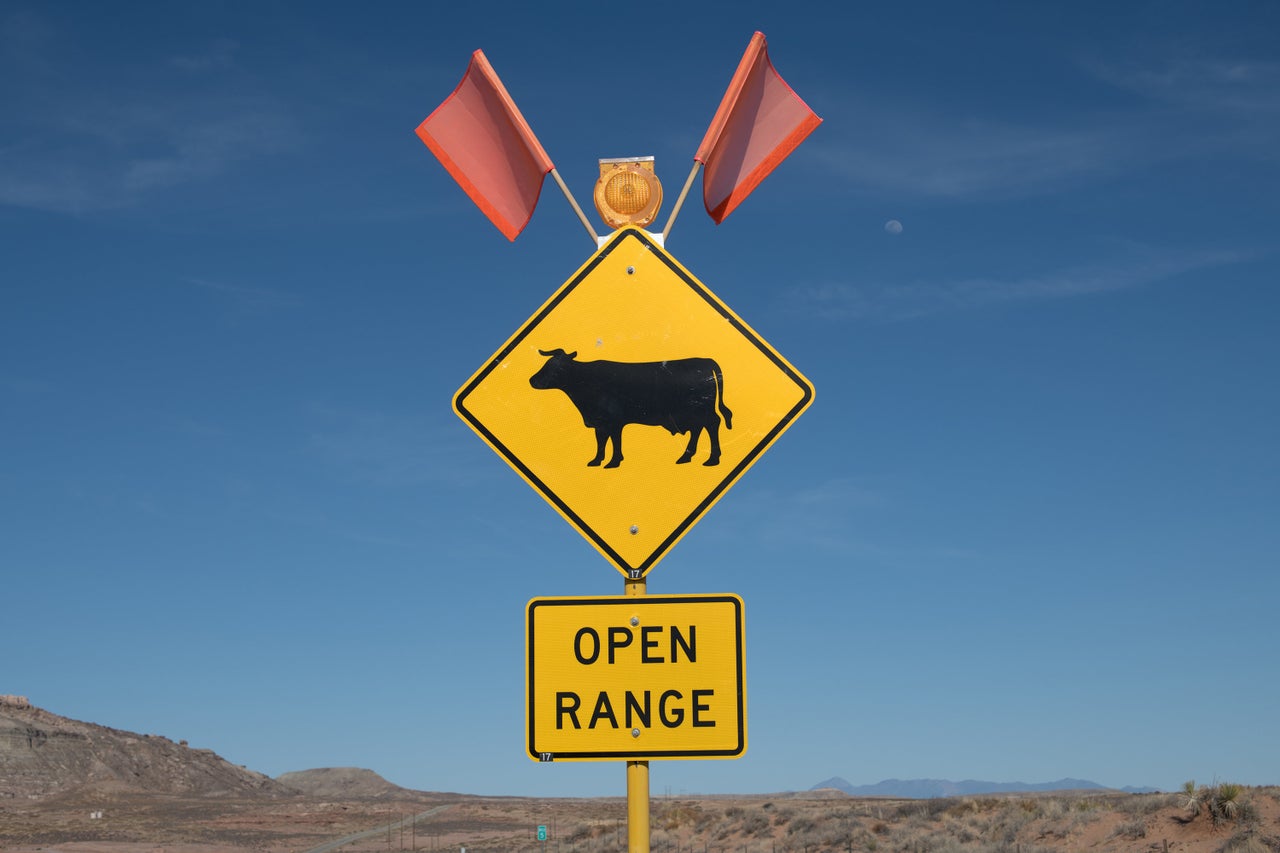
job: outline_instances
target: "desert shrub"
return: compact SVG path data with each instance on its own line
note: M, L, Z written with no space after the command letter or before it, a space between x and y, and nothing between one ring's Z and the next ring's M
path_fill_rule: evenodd
M651 829L650 834L650 841L651 849L657 851L672 849L676 847L679 842L678 836L661 829Z
M812 817L808 815L803 815L793 819L787 827L787 836L798 836L808 834L817 828L817 821Z
M941 814L949 812L957 806L956 798L940 797L915 801L901 804L896 807L894 817L899 818L922 817L931 819Z
M846 808L840 814L840 820L847 826L859 826L863 825L863 818L867 816L867 809L861 808Z
M935 824L935 820L925 812L915 812L900 817L893 821L893 825L895 829L903 829L907 831L921 832L926 830Z
M770 826L770 822L767 816L763 814L750 814L741 822L741 828L744 833L748 835L765 835L769 832Z
M1103 814L1097 801L1085 798L1064 801L1063 807L1066 811L1065 820L1055 828L1062 834L1068 835L1078 831L1102 818Z
M1067 828L1069 832L1077 831L1082 828L1097 821L1102 818L1102 813L1095 809L1081 810L1078 804L1074 806L1069 819Z
M1044 801L1042 805L1042 816L1050 820L1055 820L1062 817L1068 810L1068 806L1062 799L1054 797Z
M784 837L779 837L772 847L777 853L808 850L825 851L828 847L843 851L857 837L869 839L872 837L866 829L850 824L829 815L823 818L816 819L798 818L789 825ZM767 831L761 834L766 841L775 837ZM770 850L767 844L762 850ZM753 849L747 845L746 850Z
M1139 815L1146 815L1154 813L1164 808L1177 804L1177 796L1168 794L1133 794L1125 798L1116 800L1115 809L1121 813Z
M832 824L820 824L808 832L797 836L794 841L788 843L787 849L791 850L797 847L804 849L811 848L818 851L835 850L844 850L851 842L850 834L842 830L839 826Z
M1009 844L1014 843L1021 828L1034 819L1033 814L1016 806L1003 810L991 820L986 830L986 834L989 839Z
M1133 840L1146 837L1146 824L1144 820L1140 819L1131 820L1123 822L1117 825L1112 832L1112 837L1121 837Z
M977 840L979 837L967 824L953 817L946 817L943 825L942 832L945 836L957 839L962 843L967 844Z
M970 844L963 842L955 838L945 837L921 845L917 848L907 848L913 850L917 849L931 853L974 853L975 848Z
M1243 830L1234 834L1221 848L1221 853L1272 853L1280 844L1274 847L1258 837L1250 830Z
M684 803L676 804L660 806L656 811L654 823L662 828L670 830L676 829L687 824L696 822L703 810L697 805Z
M795 813L793 809L789 808L783 808L775 811L773 822L775 826L784 826L793 818Z
M959 800L950 800L950 812L955 815L966 814L976 814L995 810L1002 803L999 799L990 797L982 798L966 798Z

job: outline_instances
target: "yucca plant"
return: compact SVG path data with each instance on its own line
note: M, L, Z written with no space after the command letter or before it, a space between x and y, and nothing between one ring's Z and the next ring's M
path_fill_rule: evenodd
M1232 783L1221 783L1213 794L1212 810L1215 822L1233 820L1240 814L1242 786Z
M1189 780L1184 783L1182 791L1184 799L1183 807L1189 812L1192 818L1198 816L1202 809L1206 793L1204 788L1197 788L1194 780Z

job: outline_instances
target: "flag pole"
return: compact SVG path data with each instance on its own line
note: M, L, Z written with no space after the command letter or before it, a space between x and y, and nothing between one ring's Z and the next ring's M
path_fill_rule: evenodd
M565 183L555 168L552 168L550 173L553 177L590 236L593 242L593 246L599 247L599 237L589 222L583 211L576 201Z
M679 196L676 201L662 234L664 245L668 235L699 170L702 165L699 161L695 160L693 168L690 173Z

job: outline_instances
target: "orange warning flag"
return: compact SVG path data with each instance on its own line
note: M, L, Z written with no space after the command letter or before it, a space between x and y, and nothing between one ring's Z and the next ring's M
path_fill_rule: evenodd
M755 32L695 157L705 168L703 183L704 203L709 214L718 225L823 121L795 93L774 69L769 59L764 34Z
M509 240L514 241L530 220L539 197L544 177L554 166L481 50L476 50L462 80L452 94L416 128L417 134L477 206Z

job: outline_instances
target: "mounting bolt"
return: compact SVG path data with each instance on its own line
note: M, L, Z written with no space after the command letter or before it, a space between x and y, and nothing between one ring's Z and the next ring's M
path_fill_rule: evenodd
M633 738L638 738L640 735L640 730L637 728L632 728L631 733Z
M634 524L630 526L629 531L632 535L638 534L639 530L639 526Z
M630 624L634 627L639 625L639 621L640 621L638 616L632 616L630 620Z

